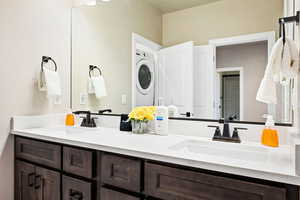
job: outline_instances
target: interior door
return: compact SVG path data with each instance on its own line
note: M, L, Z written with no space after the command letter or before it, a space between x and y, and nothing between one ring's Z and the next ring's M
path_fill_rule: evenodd
M223 87L222 91L223 101L223 117L226 119L235 120L239 120L240 118L240 76L238 75L223 75L222 87Z
M193 102L194 100L193 95L194 91L193 82L193 66L194 62L193 58L194 50L194 42L187 42L185 43L163 49L159 51L159 95L158 99L160 104L169 105L174 105L178 107L180 113L184 114L188 112L193 113Z
M201 118L207 118L211 119L215 118L215 113L214 109L215 105L214 97L215 89L215 85L216 69L214 61L214 57L215 47L210 45L204 46L196 46L194 50L194 113L196 117Z
M20 161L16 161L15 178L15 183L16 187L15 198L17 200L38 200L35 192L34 185L35 172L35 168L33 165Z

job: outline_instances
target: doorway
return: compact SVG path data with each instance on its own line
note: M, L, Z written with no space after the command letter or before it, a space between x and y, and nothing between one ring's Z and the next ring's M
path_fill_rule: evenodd
M217 113L220 118L228 119L232 121L236 120L238 121L243 120L244 114L243 94L244 94L243 88L244 80L243 67L226 67L222 68L217 66L216 88L217 104Z
M240 87L240 75L238 74L223 74L222 77L222 94L221 99L222 105L221 103L222 111L222 118L227 119L231 120L229 121L235 120L239 120L240 118L240 91L239 93Z

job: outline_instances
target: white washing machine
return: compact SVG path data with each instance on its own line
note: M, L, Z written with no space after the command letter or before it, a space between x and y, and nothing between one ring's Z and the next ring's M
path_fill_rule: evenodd
M136 92L135 91L136 97L136 106L151 106L155 105L155 60L154 55L148 52L143 51L139 50L136 50L136 73L135 77L136 87L135 86Z

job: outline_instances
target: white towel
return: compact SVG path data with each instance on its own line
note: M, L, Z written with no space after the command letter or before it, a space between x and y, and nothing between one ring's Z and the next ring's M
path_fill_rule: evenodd
M92 79L89 77L88 80L87 84L87 88L88 94L95 94L95 90Z
M284 47L282 61L282 67L280 75L280 84L283 85L287 85L289 84L291 79L296 78L297 74L299 71L299 56L297 46L295 42L294 41L287 38L286 40L286 44Z
M283 85L287 84L290 80L296 76L299 70L299 63L298 56L298 51L294 42L287 38L284 46L283 42L283 38L280 38L273 47L269 61L265 71L265 74L263 79L258 90L256 100L268 104L277 104L276 82Z
M62 94L60 81L59 74L56 72L45 68L43 69L44 73L46 86L47 94L48 98L60 98Z
M103 76L98 76L94 77L91 77L92 84L94 88L95 92L96 98L99 99L103 97L107 96L107 94L105 82Z

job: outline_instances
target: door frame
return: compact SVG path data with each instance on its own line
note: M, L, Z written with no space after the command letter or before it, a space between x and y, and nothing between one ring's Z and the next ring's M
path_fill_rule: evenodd
M267 41L268 49L268 60L269 60L272 50L276 40L276 35L275 31L271 31L269 32L256 33L254 34L242 35L233 37L221 38L209 40L209 45L214 45L217 49L217 47L221 47L233 45L244 44L250 43ZM268 104L268 113L276 117L276 105L274 105ZM216 62L216 52L215 55L214 61Z
M221 75L222 77L221 73L226 72L238 71L240 76L240 117L239 121L243 121L244 119L244 71L243 67L217 67L216 71L217 79L216 83L217 81L218 86L220 86L222 80ZM221 94L220 96L221 91L220 90L218 91L217 89L216 93L220 95L218 95L220 98ZM215 87L218 88L220 87Z

